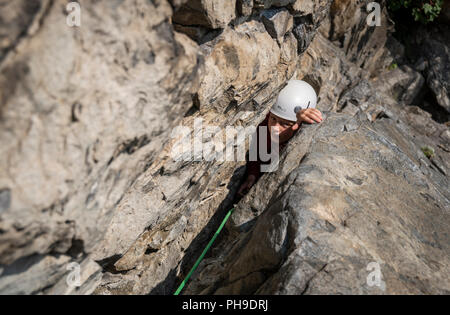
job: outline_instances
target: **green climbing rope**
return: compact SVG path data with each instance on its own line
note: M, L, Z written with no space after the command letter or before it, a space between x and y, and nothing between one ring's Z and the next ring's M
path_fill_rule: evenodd
M216 232L213 237L205 248L200 256L186 277L178 288L174 294L175 295L179 295L179 294L182 290L193 273L196 269L215 240L220 233L224 226L227 221L235 208L232 208L227 214Z

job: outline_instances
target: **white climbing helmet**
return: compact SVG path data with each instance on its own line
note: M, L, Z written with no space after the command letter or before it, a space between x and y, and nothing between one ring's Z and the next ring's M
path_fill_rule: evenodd
M290 80L287 86L281 90L276 102L271 109L270 112L279 117L291 121L297 121L296 113L302 109L311 108L316 108L317 102L317 95L315 91L311 85L304 81L300 80Z

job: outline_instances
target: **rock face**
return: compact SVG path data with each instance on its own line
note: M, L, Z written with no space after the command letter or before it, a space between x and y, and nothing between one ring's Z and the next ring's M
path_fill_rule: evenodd
M33 18L37 13L41 6L41 2L37 0L29 0L31 1L22 0L14 1L2 0L0 3L1 10L0 15L1 26L0 27L0 60L2 60L7 52L15 46L23 34L26 34Z
M283 159L282 168L268 180L263 177L262 182L236 209L228 225L229 235L203 264L186 294L427 294L448 294L450 289L447 271L450 266L449 252L449 237L447 232L449 202L448 177L425 157L417 143L420 132L402 123L402 117L382 118L372 122L361 112L355 117L344 114L327 114L326 122L319 126L308 126L294 139ZM380 265L383 282L381 286L370 287L366 280L370 272L366 268L372 261ZM439 150L437 159L448 159L448 152Z
M173 22L178 24L187 25L199 25L214 29L226 27L230 21L236 17L235 13L236 9L236 0L223 1L219 0L192 0L185 3L177 12L173 17Z
M0 263L3 272L0 287L2 293L40 293L68 273L64 264L73 259L83 264L102 239L120 200L138 176L146 169L170 134L170 129L178 123L191 106L191 95L197 88L197 74L201 68L196 44L182 34L174 33L168 20L173 11L166 0L157 5L147 1L136 1L134 8L119 6L110 1L81 1L82 13L82 27L73 29L66 25L65 1L41 1L38 11L27 20L29 35L21 38L3 59L1 66L0 85L1 122L0 127L1 156L0 183L2 200L0 236ZM2 24L2 30L10 26ZM145 29L144 34L135 31Z
M326 121L320 125L305 126L283 153L279 171L265 175L238 205L227 227L186 288L185 293L287 294L316 293L449 293L449 174L450 130L419 108L424 88L432 91L441 107L447 107L448 28L431 40L436 49L422 47L423 63L407 64L404 47L391 36L392 27L383 8L382 27L371 28L366 22L366 1L309 0L155 1L136 0L132 4L105 0L80 2L82 27L70 28L66 23L66 0L9 1L0 0L0 269L0 294L171 294L186 275L231 206L244 172L244 161L231 162L214 159L173 160L171 153L178 142L189 143L200 133L197 124L241 128L259 124L288 80L294 77L309 81L319 93L319 109L326 112ZM367 286L368 263L379 263L383 286ZM201 137L202 145L213 145L222 135L217 130ZM189 127L181 136L173 133L175 126ZM79 276L79 286L69 285L74 274ZM231 148L245 143L240 137ZM388 68L393 63L401 64L395 69Z
M450 113L450 46L450 25L439 25L441 26L436 26L431 36L423 29L419 29L415 35L419 53L418 67L422 67L427 80L428 85L434 94L436 98L437 103Z
M272 9L274 10L268 10L264 12L262 16L262 20L266 28L268 33L274 38L280 41L288 31L292 30L293 24L293 18L291 14L286 9L278 10Z

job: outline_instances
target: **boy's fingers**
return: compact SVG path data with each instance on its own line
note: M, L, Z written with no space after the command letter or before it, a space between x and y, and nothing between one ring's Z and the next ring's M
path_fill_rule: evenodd
M317 120L320 118L317 118L314 114L310 113L307 114L309 115L305 116L307 117L305 118L310 120L307 122L311 123L318 122ZM320 120L319 121L320 123Z
M292 126L292 130L295 131L299 129L299 124L297 123Z
M322 114L319 110L315 109L314 108L314 112L322 119L323 119Z
M313 119L317 122L319 123L323 120L322 119L320 116L313 112L314 113L310 113L309 116L309 118Z
M317 122L319 123L322 122L322 118L319 116L315 115L313 119Z
M309 114L313 114L320 118L321 120L322 118L322 114L319 110L315 109L308 109L310 110L306 113Z

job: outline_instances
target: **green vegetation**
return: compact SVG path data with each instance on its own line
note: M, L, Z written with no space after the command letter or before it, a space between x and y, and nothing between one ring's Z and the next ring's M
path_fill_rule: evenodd
M397 68L398 68L398 64L394 62L394 63L391 64L388 68L389 71L393 70Z
M400 10L408 10L414 19L414 20L424 24L427 24L433 21L438 17L441 12L442 8L443 0L388 0L388 6L389 10L393 12Z
M425 156L429 159L431 159L434 155L435 153L433 148L426 146L424 147L421 148L421 149Z

